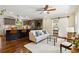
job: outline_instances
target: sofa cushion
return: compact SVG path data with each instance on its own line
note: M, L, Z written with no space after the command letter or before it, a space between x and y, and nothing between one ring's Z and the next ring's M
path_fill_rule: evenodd
M36 31L35 34L37 38L39 36L43 34L42 33L41 31Z
M36 38L37 37L39 36L38 31L35 32L35 33Z
M46 30L42 30L43 33L46 34L47 34Z
M40 31L37 32L39 33L37 34L42 35L42 32Z

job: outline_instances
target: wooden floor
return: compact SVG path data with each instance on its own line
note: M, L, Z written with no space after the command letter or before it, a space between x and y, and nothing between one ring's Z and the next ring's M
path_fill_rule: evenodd
M29 43L32 42L28 40L30 39L25 38L23 39L19 39L10 41L6 41L3 45L1 50L0 48L0 53L33 53L31 51L24 47L24 45ZM58 37L61 38L63 37Z
M32 52L27 49L23 47L25 46L23 45L30 43L30 41L28 39L24 38L25 39L20 39L11 41L7 41L6 43L0 51L2 53L30 53Z

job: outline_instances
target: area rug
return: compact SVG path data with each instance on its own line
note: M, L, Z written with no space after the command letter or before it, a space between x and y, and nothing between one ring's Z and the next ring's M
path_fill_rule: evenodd
M65 40L62 39L58 39L58 40L55 46L54 46L53 42L54 44L53 39L50 41L49 40L47 44L47 39L43 41L36 44L32 42L25 45L23 46L28 49L33 53L60 53L60 43ZM62 52L63 53L70 53L70 50L65 50L63 47Z

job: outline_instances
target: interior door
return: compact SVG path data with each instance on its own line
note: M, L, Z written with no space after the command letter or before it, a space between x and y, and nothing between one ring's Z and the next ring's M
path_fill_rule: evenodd
M61 37L65 37L67 34L68 21L68 18L60 18L58 23L59 33L58 35Z

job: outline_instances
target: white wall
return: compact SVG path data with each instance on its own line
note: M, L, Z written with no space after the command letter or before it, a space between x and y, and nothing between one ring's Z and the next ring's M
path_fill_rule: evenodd
M59 21L58 25L59 29L59 36L65 37L67 33L66 28L67 30L68 24L68 18L61 18ZM46 29L52 36L53 32L53 21L49 18L44 18L43 21L43 29Z
M72 27L76 26L75 25L75 14L74 14L70 15L70 16L68 20L69 25L67 26Z
M44 18L43 21L43 29L45 29L50 33L48 34L53 34L52 30L53 32L52 27L52 20L49 18Z
M67 34L67 28L70 27L74 27L75 23L75 15L73 14L68 18L62 18L60 19L58 24L59 30L59 36L65 37ZM43 29L45 29L51 34L53 34L53 24L51 19L49 18L44 18L43 21Z
M78 10L75 14L75 30L78 34L79 32L79 8Z
M0 34L3 34L4 27L4 23L3 16L0 16Z

